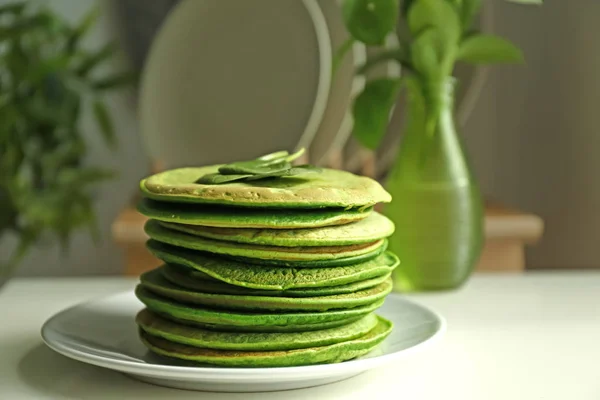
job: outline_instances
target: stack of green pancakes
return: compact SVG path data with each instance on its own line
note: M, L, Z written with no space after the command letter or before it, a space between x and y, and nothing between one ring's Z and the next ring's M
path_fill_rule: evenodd
M375 313L392 289L390 274L399 263L398 257L386 250L387 238L395 230L392 222L372 209L376 203L390 201L391 197L377 182L342 171L329 169L303 171L293 168L275 174L276 163L257 170L249 169L222 175L223 165L170 170L149 177L141 182L143 197L137 209L149 219L144 229L150 238L146 247L165 264L142 275L135 294L146 306L136 317L142 342L154 353L171 358L227 367L276 367L341 362L368 353L391 333L392 323Z

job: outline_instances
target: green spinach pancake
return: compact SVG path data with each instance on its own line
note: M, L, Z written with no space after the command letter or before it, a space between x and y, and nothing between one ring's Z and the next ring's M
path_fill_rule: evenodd
M274 310L323 311L334 309L346 309L371 304L383 299L391 292L392 286L391 280L387 280L374 287L347 294L298 298L294 297L272 296L254 296L215 294L193 291L176 285L164 278L160 270L158 269L146 273L141 276L141 286L151 292L163 297L182 303L234 310Z
M357 338L333 344L294 350L262 351L220 350L192 346L174 342L155 336L143 331L140 336L145 345L154 353L171 358L228 367L279 367L296 366L329 363L336 363L352 359L368 353L381 343L389 334L393 327L393 323L379 316L377 325L366 334Z
M177 223L161 222L166 228L205 238L223 241L257 245L292 247L335 246L350 245L373 242L390 236L394 231L394 224L386 217L374 211L363 220L343 225L316 228L294 229L266 229L244 228L222 228L208 227Z
M217 173L220 165L192 168L182 168L165 171L149 177L141 182L140 187L145 197L155 200L163 201L251 207L294 208L298 209L309 208L339 207L348 209L369 207L379 203L391 202L391 195L375 180L340 170L324 169L319 173L298 177L285 177L247 182L235 182L219 184L200 184L195 182L204 175Z
M153 255L167 263L186 267L191 277L195 277L194 273L201 272L200 279L208 276L231 285L254 289L277 290L316 288L342 285L358 282L388 274L396 268L400 262L392 252L385 252L372 260L348 266L319 268L307 268L279 267L263 265L256 265L218 257L208 254L167 245L151 240L147 242L147 247Z

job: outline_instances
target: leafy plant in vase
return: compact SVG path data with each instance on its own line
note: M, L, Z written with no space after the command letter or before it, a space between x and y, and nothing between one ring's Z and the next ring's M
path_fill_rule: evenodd
M100 131L109 145L115 145L115 133L109 112L102 98L107 92L132 84L132 75L128 73L98 74L100 66L114 55L116 48L114 42L94 51L82 47L81 41L99 16L99 9L93 9L75 26L46 8L34 6L31 2L15 2L0 7L0 245L9 236L16 236L17 245L8 255L0 255L0 285L7 280L31 247L46 237L57 237L66 249L70 235L76 228L88 226L96 237L95 213L90 191L96 184L113 176L113 172L102 167L88 166L85 160L88 153L80 120L82 113L88 108L92 111Z
M397 158L387 178L386 187L395 200L383 210L396 224L396 231L389 241L390 249L400 256L402 263L395 273L394 283L397 290L404 291L449 289L458 287L466 281L478 260L484 240L482 197L461 141L454 118L454 91L456 83L453 74L456 62L477 64L496 63L519 63L524 60L521 51L511 43L499 37L478 32L472 26L481 6L481 0L344 0L342 7L343 17L351 38L338 52L341 58L354 40L369 46L382 46L387 36L393 34L398 36L399 46L369 61L356 72L363 73L382 62L397 62L402 66L403 76L397 79L383 78L369 80L353 105L354 127L353 134L361 144L372 150L377 149L385 133L391 110L401 89L406 88L408 102L407 121ZM542 3L534 0L511 0L520 3Z

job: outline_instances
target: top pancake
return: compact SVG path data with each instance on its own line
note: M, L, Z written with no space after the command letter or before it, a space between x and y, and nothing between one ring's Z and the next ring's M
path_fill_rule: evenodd
M247 182L236 182L210 185L193 183L205 174L216 173L220 165L194 168L181 168L162 172L151 176L141 182L140 186L143 193L147 198L163 201L210 204L247 207L302 208L340 207L348 209L374 206L377 202L391 202L391 196L379 183L369 178L355 175L345 171L324 168L321 173L307 175L300 177L284 177Z

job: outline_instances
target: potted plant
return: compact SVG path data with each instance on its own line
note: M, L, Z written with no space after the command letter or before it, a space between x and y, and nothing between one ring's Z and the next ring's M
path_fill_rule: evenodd
M454 68L457 61L475 64L523 62L522 52L505 39L476 31L472 26L481 6L481 0L364 0L344 0L342 7L343 18L352 39L339 50L342 58L351 41L359 41L368 46L382 46L387 35L398 35L399 46L368 62L357 71L362 74L381 62L398 62L404 74L399 79L380 78L369 81L353 104L354 129L353 134L361 144L370 149L376 149L384 135L391 110L401 89L406 89L408 102L407 121L397 159L387 178L386 186L394 201L383 210L396 224L396 231L389 241L390 249L398 254L402 262L394 277L395 287L401 291L450 289L458 287L466 281L479 257L483 242L483 212L482 197L464 149L454 118ZM542 3L534 0L511 0L522 3Z
M100 166L90 166L85 161L88 150L79 120L85 109L90 108L107 143L114 147L116 141L114 129L109 112L103 100L104 94L132 83L132 74L122 73L98 76L98 67L111 58L116 49L115 43L110 43L100 49L89 50L82 46L82 39L93 25L99 15L98 9L93 9L75 26L46 8L34 6L28 2L18 2L0 6L0 244L11 235L16 235L18 245L7 255L0 256L0 285L9 277L28 250L42 239L50 236L58 239L66 249L70 235L76 228L89 227L93 235L97 237L93 201L90 191L99 183L113 176L113 172Z

